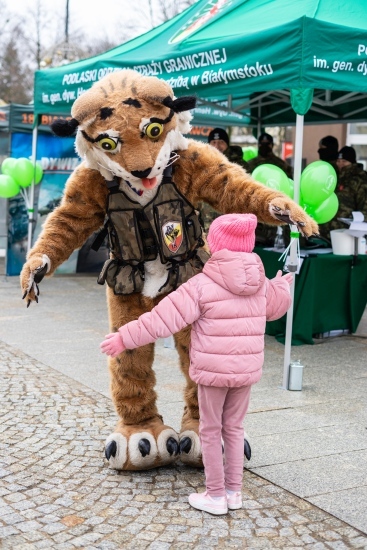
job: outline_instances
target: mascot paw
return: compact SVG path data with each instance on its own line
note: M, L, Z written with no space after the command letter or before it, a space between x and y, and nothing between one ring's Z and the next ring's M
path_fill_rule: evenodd
M244 439L244 455L248 461L251 459L251 448L250 444L247 439ZM224 455L224 445L222 440L222 452Z
M193 430L186 430L180 433L180 441L179 445L180 459L183 463L192 466L199 467L203 467L202 458L201 447L199 437L197 433Z
M112 433L107 439L105 445L105 455L109 463L109 467L118 470L145 470L173 463L177 458L179 451L179 446L178 435L172 428L162 425L154 426L150 422L148 426L140 425L120 427L118 432Z
M39 289L38 285L46 274L50 271L51 266L51 262L47 255L43 254L34 254L24 265L20 275L20 280L22 292L22 298L26 300L28 308L32 301L38 303Z
M301 234L306 237L309 237L313 235L318 235L318 226L316 222L306 214L304 210L290 199L279 197L277 197L270 202L269 211L272 217L286 224L293 224L297 226Z

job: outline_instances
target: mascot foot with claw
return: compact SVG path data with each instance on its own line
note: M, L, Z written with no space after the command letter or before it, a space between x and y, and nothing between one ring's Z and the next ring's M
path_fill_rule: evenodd
M198 432L199 421L192 420L190 426L186 426L186 429L180 432L179 446L180 460L185 464L196 467L203 467L201 448ZM244 442L244 455L248 461L251 459L251 447L249 442L245 437ZM223 453L224 451L224 446L222 445Z
M176 460L179 453L179 439L177 434L171 427L164 425L160 418L155 418L137 425L124 425L122 421L119 422L114 433L107 438L105 445L105 455L111 468L119 470L145 470L173 463Z
M201 447L198 432L199 434L199 420L192 419L184 424L183 425L179 437L179 444L180 460L185 464L196 467L203 467L202 458Z
M249 461L251 458L251 447L247 439L244 439L244 454L247 460Z

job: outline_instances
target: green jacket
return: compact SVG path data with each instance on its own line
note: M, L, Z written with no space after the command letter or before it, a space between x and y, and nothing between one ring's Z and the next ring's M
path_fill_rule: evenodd
M346 167L339 171L338 182L335 192L339 201L339 207L336 215L330 222L320 225L320 234L324 237L330 239L330 231L336 229L347 228L346 224L338 220L338 218L352 218L352 211L361 211L367 220L367 173L361 167L356 164Z
M250 171L248 162L246 162L243 158L243 152L241 147L239 146L228 146L224 153L223 153L230 162L238 164L248 172Z

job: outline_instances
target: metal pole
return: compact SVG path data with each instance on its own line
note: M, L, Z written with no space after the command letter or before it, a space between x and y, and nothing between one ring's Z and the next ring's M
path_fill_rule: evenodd
M34 219L34 199L35 177L35 169L37 149L38 127L38 118L36 114L36 118L35 125L33 129L32 138L32 156L31 160L34 167L34 175L32 183L30 189L29 203L28 210L28 234L27 249L27 253L29 252L32 246L33 225Z
M227 103L229 111L233 110L232 109L232 95L229 95L227 101ZM232 134L232 126L230 126L226 128L227 132L228 132L229 140L231 140Z
M258 114L257 131L257 139L259 139L259 137L261 134L262 125L261 110L261 100L259 100L258 107Z
M66 6L65 25L65 43L68 47L69 37L69 0L66 0Z
M292 300L292 304L287 313L286 323L285 346L284 358L283 381L282 388L289 390L289 374L291 354L292 329L293 321L295 275L298 266L297 249L297 240L295 240L290 249L290 261L287 267L293 274L293 282L290 289ZM294 163L294 201L299 205L300 197L300 180L302 168L303 131L304 121L303 115L297 115L296 122L295 150ZM291 232L298 232L297 226L291 226Z

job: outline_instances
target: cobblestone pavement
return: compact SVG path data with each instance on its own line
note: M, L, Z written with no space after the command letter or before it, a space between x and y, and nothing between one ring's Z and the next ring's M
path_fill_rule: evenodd
M142 549L161 550L172 549L249 548L292 549L305 548L320 549L367 548L367 538L362 533L314 506L248 471L244 472L243 494L244 500L243 509L219 517L193 510L188 504L187 497L192 491L203 487L203 472L179 465L145 472L117 472L109 469L103 458L104 441L117 419L109 399L42 364L19 351L0 343L1 396L0 547L6 549L69 549L73 548L96 549Z

